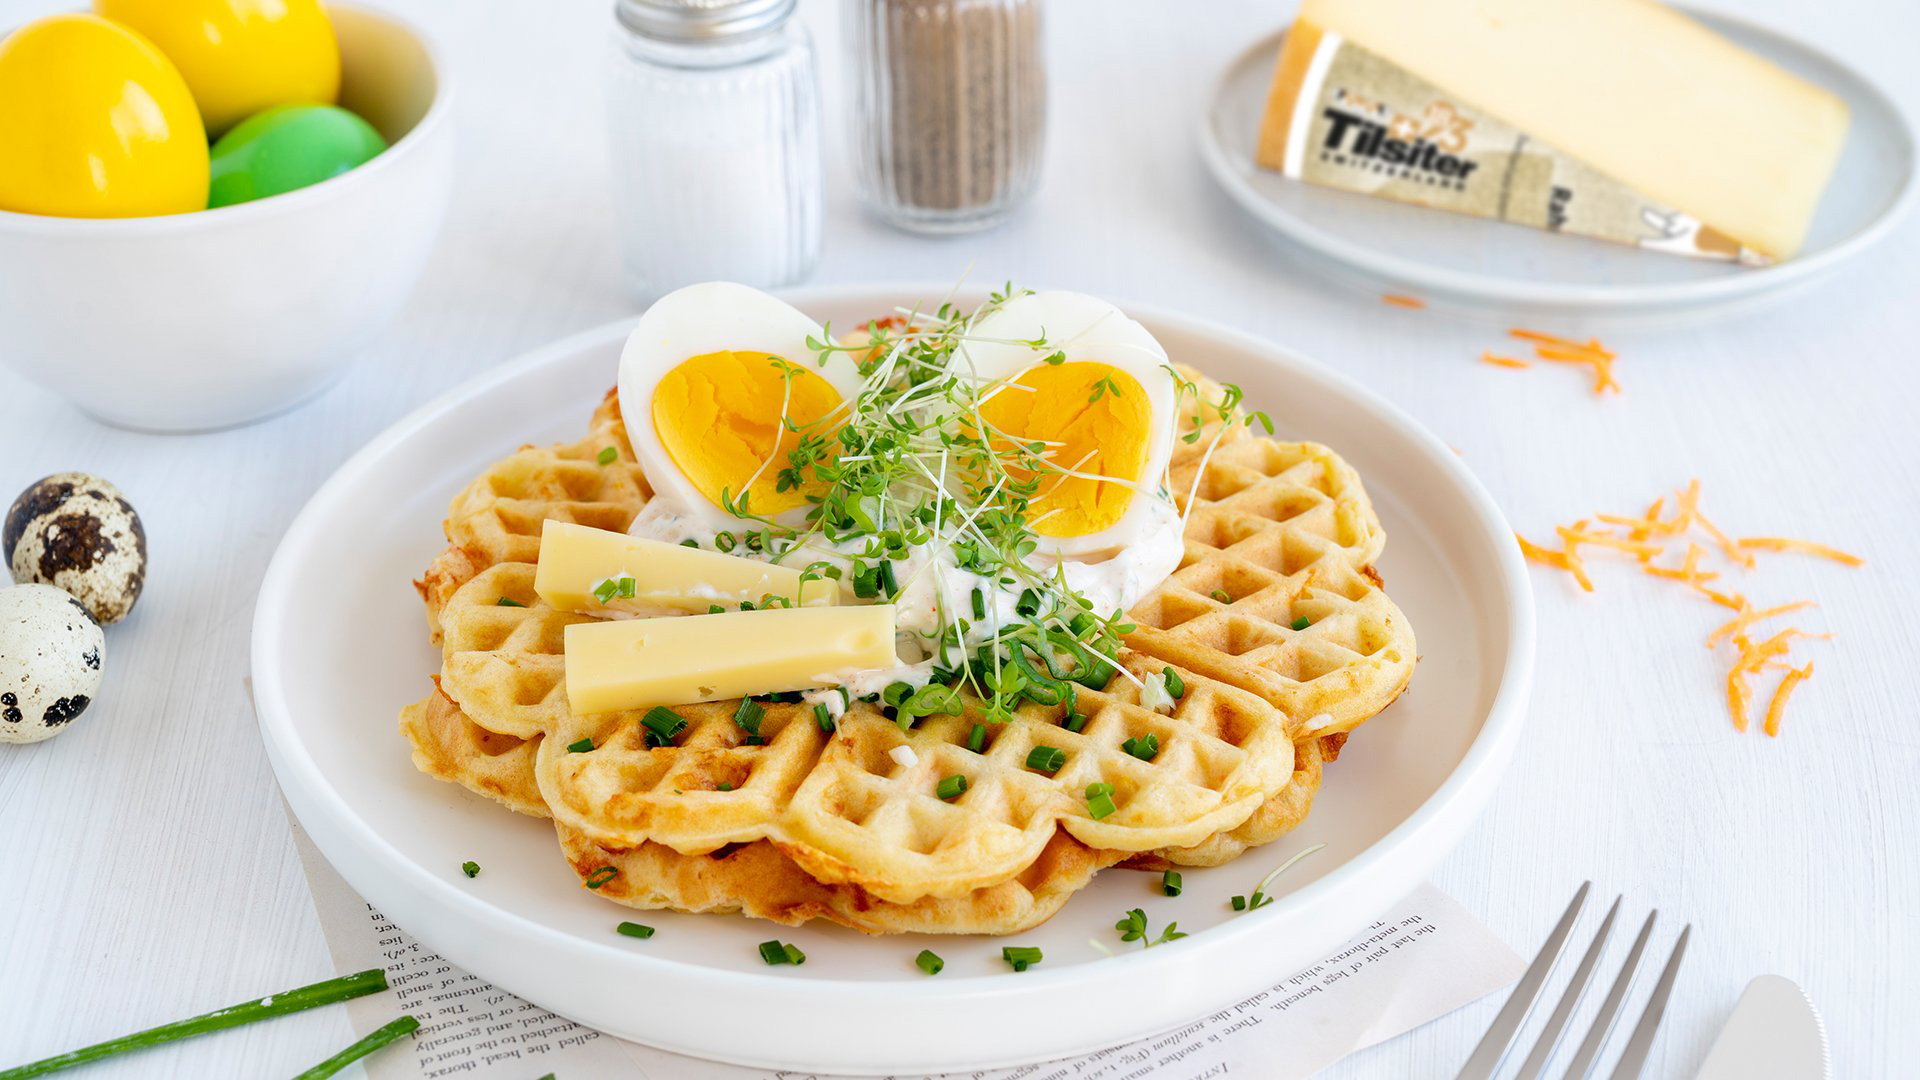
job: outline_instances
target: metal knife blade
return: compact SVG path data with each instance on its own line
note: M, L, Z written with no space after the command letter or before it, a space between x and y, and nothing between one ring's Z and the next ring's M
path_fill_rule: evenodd
M1824 1025L1806 993L1792 981L1779 975L1762 975L1750 981L1696 1075L1695 1080L1831 1080L1831 1062Z

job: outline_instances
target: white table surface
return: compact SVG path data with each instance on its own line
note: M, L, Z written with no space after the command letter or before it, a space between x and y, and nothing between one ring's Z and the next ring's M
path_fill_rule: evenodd
M1050 26L1055 92L1045 186L1032 206L993 233L942 241L905 236L862 215L843 164L830 166L828 239L816 282L953 279L971 264L978 279L1071 287L1171 307L1284 342L1379 387L1459 449L1522 531L1536 532L1599 509L1627 509L1698 475L1717 518L1744 531L1828 538L1869 556L1863 570L1782 557L1750 586L1757 599L1814 599L1837 640L1804 647L1817 666L1777 740L1729 730L1722 690L1725 659L1700 647L1717 611L1622 566L1602 565L1595 597L1536 570L1542 642L1530 728L1489 811L1434 879L1528 952L1582 878L1697 930L1649 1076L1689 1076L1748 978L1778 971L1804 984L1826 1015L1838 1077L1910 1076L1920 1057L1920 715L1914 690L1920 398L1920 219L1906 225L1836 282L1768 314L1686 331L1609 333L1625 395L1596 401L1572 370L1503 371L1474 362L1505 325L1399 310L1319 282L1213 188L1193 153L1192 130L1211 79L1228 57L1287 18L1284 3L1056 0ZM51 470L92 469L118 482L145 516L153 568L137 614L110 631L106 682L96 706L65 735L37 747L0 747L0 1064L23 1060L333 975L244 690L252 601L275 542L307 496L340 461L400 415L473 374L562 335L637 311L616 270L596 66L611 6L605 0L414 2L403 5L442 35L460 73L460 174L450 219L423 283L397 322L336 388L298 411L247 429L188 438L135 435L95 424L43 392L0 373L0 499ZM1848 58L1920 113L1920 8L1892 0L1768 1L1739 9ZM342 1010L327 1008L96 1067L90 1075L289 1075L351 1041ZM1490 999L1340 1064L1333 1077L1449 1076L1495 1011ZM844 148L834 3L806 2L827 74L829 148ZM0 26L63 4L0 0Z

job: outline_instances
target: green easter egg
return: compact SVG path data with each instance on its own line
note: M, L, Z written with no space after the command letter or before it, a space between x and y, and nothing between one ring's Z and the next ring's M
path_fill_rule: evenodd
M354 114L337 106L301 104L275 107L248 117L223 135L212 147L209 208L216 208L282 194L338 176L373 159L386 149L386 142L372 126Z

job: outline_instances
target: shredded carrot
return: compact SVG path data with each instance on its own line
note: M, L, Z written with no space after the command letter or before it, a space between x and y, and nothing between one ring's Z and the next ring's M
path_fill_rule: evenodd
M1515 358L1495 354L1489 351L1483 353L1481 357L1482 362L1500 367L1518 369L1525 369L1532 366L1525 361Z
M1426 306L1424 302L1416 297L1400 294L1383 294L1381 298L1382 302L1390 306L1408 309L1422 309Z
M1572 348L1581 348L1580 344L1570 340L1520 328L1511 328L1508 335L1514 338L1531 343L1540 344L1555 345Z
M1519 534L1514 534L1525 558L1530 560L1566 571L1571 573L1584 591L1594 592L1592 582L1585 572L1584 565L1572 552L1556 552L1533 543Z
M1756 642L1752 630L1763 622L1817 606L1807 599L1758 610L1743 592L1715 590L1708 585L1723 578L1721 559L1748 570L1756 565L1755 552L1796 552L1830 559L1848 566L1863 566L1864 560L1836 547L1781 537L1732 537L1701 511L1701 484L1696 478L1670 496L1653 499L1641 515L1599 514L1553 529L1564 549L1555 551L1515 535L1524 555L1531 561L1569 572L1585 591L1595 591L1581 556L1582 547L1599 548L1632 557L1647 575L1684 584L1701 597L1733 613L1732 618L1711 631L1705 642L1710 649L1729 642L1735 652L1725 680L1727 706L1736 731L1746 732L1755 714L1754 678L1776 671L1784 673L1761 715L1766 733L1777 734L1790 693L1811 674L1811 663L1799 667L1791 654L1797 642L1830 638L1791 625ZM1569 357L1588 348L1522 331L1514 336L1537 341L1539 353ZM1672 553L1681 555L1677 563L1665 557Z
M1556 526L1556 532L1571 550L1577 545L1586 544L1609 548L1632 554L1658 555L1663 551L1659 545L1634 541L1618 537L1590 532L1585 527L1585 522L1574 527Z
M1530 343L1537 359L1558 363L1589 366L1594 372L1593 392L1598 395L1621 389L1613 374L1613 362L1617 355L1601 346L1598 340L1581 343L1524 329L1514 328L1509 330L1509 337ZM1490 354L1483 354L1483 362L1500 363ZM1517 362L1498 366L1525 366Z
M1811 601L1800 601L1758 611L1752 610L1743 597L1739 615L1712 632L1706 640L1707 647L1712 648L1722 640L1745 631L1755 623L1784 614L1814 606Z
M1742 551L1795 552L1828 559L1852 567L1864 565L1865 560L1861 557L1831 546L1806 541L1776 537L1741 537L1736 544Z
M1777 736L1784 707L1793 689L1811 675L1814 666L1810 660L1804 667L1790 670L1782 679L1769 702L1765 717L1763 729L1768 736Z

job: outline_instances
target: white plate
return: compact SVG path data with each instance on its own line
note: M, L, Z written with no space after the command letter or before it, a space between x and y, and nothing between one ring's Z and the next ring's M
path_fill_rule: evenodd
M1254 166L1255 146L1282 31L1242 52L1218 81L1200 129L1200 151L1214 178L1247 210L1312 255L1342 270L1347 281L1369 290L1405 292L1434 304L1554 315L1654 322L1723 315L1782 299L1815 282L1887 234L1915 197L1916 155L1913 127L1887 95L1845 64L1802 43L1732 17L1693 11L1692 15L1714 30L1841 96L1851 109L1851 125L1841 161L1820 205L1801 256L1764 269L1654 254L1603 241L1437 211L1293 180Z
M673 1051L750 1064L843 1073L988 1067L1096 1049L1172 1027L1296 971L1425 879L1485 804L1518 738L1533 661L1533 605L1520 558L1497 508L1452 452L1402 413L1356 385L1269 343L1175 317L1133 310L1177 358L1244 387L1288 435L1327 441L1360 468L1390 534L1382 569L1417 631L1425 655L1407 695L1350 741L1304 827L1228 867L1186 872L1182 897L1160 897L1158 876L1110 870L1045 926L1010 939L869 937L832 927L792 929L737 917L647 913L658 935L639 942L612 932L630 913L581 889L559 855L550 828L415 772L395 727L396 710L426 693L438 663L410 582L444 544L438 527L450 496L489 463L521 443L576 439L615 374L626 323L589 331L490 372L413 413L348 460L314 496L283 538L260 590L252 643L253 684L266 747L289 802L321 851L364 897L445 958L516 994L596 1028ZM793 298L805 311L843 326L941 290L864 288L806 292ZM1226 904L1291 853L1318 841L1330 845L1279 881L1277 903L1237 916ZM1174 919L1193 936L1164 948L1120 947L1111 923L1137 905L1159 926ZM806 950L804 967L765 968L755 945L776 936ZM1004 943L1042 946L1045 962L1016 975L998 957ZM924 946L947 959L945 972L928 979L912 963ZM458 868L470 858L486 869L471 881ZM1105 958L1088 940L1107 942L1121 955Z

